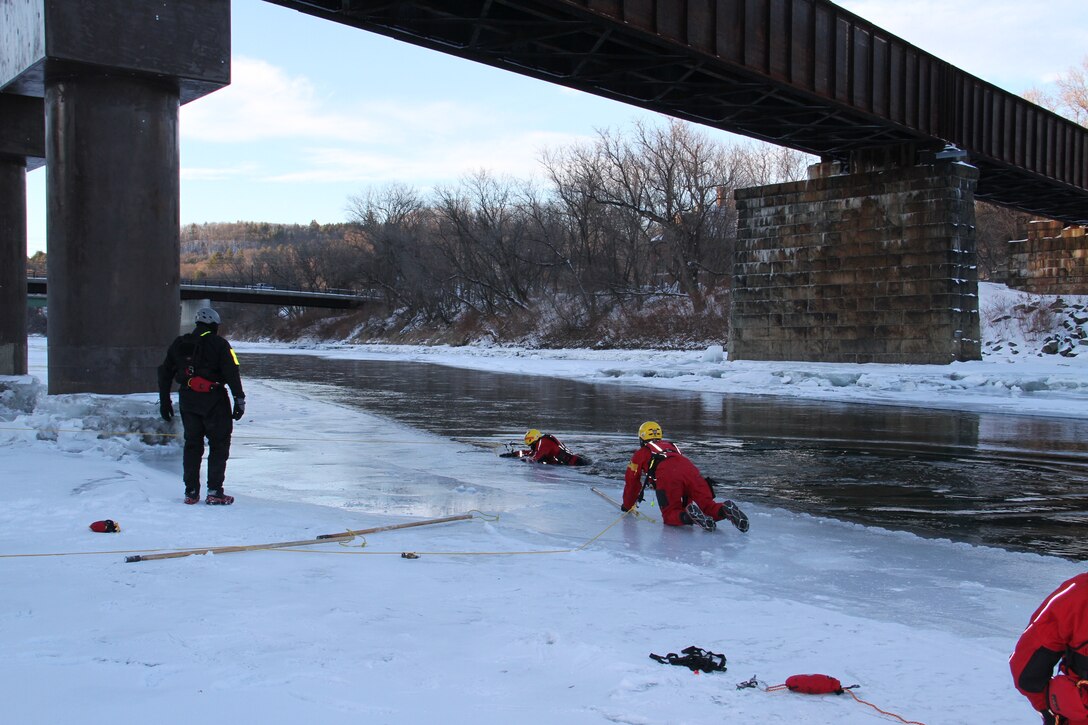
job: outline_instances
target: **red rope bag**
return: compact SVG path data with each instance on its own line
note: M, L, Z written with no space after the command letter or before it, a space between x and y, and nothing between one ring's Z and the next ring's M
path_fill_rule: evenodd
M855 685L844 687L839 679L823 674L794 675L786 679L785 683L767 687L765 691L770 692L782 690L815 695L832 694L841 695L845 692L851 696L854 700L871 708L882 714L893 718L907 725L924 725L920 722L907 720L896 714L884 710L871 703L860 698L854 693L849 691L859 686ZM753 686L758 682L754 676L750 681L740 684L737 688Z

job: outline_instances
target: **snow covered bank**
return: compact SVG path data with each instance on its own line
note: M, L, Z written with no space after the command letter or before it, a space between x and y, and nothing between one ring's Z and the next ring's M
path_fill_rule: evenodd
M1033 327L1032 315L1009 315L1020 305L1035 310L1049 310L1056 300L1011 291L1001 285L980 284L985 347L984 360L940 365L904 365L729 361L719 346L702 351L618 350L549 350L486 346L441 346L355 345L313 342L289 347L256 343L235 344L240 350L317 355L343 359L401 359L498 372L555 376L591 382L604 382L713 393L780 396L843 402L869 403L1080 418L1088 414L1088 353L1068 356L1040 352L1047 339L1061 339L1066 346L1088 322L1071 323L1061 336L1050 327ZM1061 309L1084 309L1085 298L1066 298Z

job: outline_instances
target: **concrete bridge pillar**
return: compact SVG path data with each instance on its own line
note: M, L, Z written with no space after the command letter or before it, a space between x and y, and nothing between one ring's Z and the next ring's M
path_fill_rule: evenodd
M114 394L155 390L157 366L177 331L179 302L179 105L230 83L230 3L223 0L11 0L0 5L0 89L43 98L46 120L49 310L49 394L87 392Z
M27 371L27 350L26 215L25 162L17 159L0 157L0 375L25 375Z
M140 77L108 76L78 71L50 77L46 83L49 330L49 393L128 393L155 389L155 369L176 330L179 295L179 212L178 93L171 85Z
M735 255L729 347L729 359L868 363L940 364L981 358L974 220L974 188L979 174L973 166L946 161L913 166L891 163L882 168L847 174L837 173L837 165L823 164L812 167L809 180L736 191L739 236Z
M27 371L27 298L26 265L27 253L26 172L44 163L44 121L41 99L0 93L0 375L25 375Z
M198 310L205 307L213 307L210 299L181 300L181 308L179 330L179 334L184 334L192 331L195 326L195 316Z

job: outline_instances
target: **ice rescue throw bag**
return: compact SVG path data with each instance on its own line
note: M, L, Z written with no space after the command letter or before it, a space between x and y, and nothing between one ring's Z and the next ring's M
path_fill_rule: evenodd
M823 674L804 674L791 676L785 680L786 688L791 691L809 694L843 694L844 689L839 679Z

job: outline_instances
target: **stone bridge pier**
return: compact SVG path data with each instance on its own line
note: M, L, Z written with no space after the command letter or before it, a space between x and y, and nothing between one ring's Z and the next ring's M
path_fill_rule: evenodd
M850 164L858 171L842 174L838 163L817 164L809 169L809 180L738 190L735 195L739 216L728 351L730 359L868 363L942 364L981 358L975 241L974 190L979 174L973 166L929 154L930 163L907 165L886 159L856 157Z
M117 394L155 390L157 364L177 331L179 307L179 105L230 83L230 2L220 0L7 0L0 4L0 92L44 99L47 205L49 394L85 392ZM9 173L0 182L10 186Z

